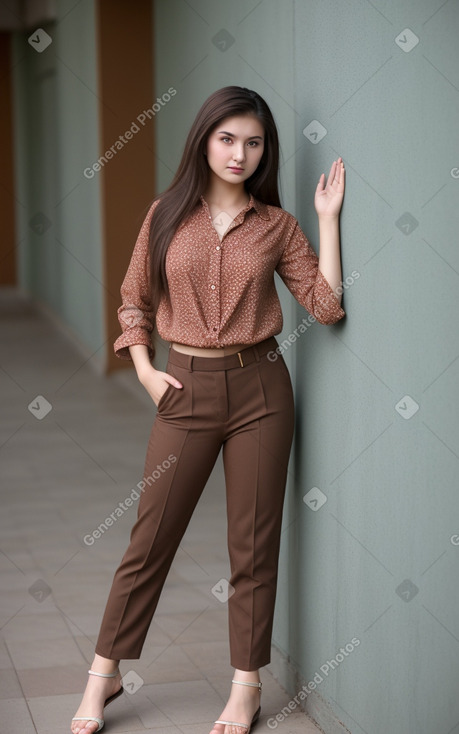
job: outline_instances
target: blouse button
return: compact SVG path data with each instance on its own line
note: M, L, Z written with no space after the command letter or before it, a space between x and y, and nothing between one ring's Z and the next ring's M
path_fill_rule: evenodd
M216 246L216 250L219 251L221 249L220 246Z
M216 286L215 285L211 285L211 289L214 290L215 290Z

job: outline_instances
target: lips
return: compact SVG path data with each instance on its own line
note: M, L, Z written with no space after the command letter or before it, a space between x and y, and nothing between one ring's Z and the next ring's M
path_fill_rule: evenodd
M241 172L245 169L242 168L236 167L228 167L230 171L231 170L237 172Z

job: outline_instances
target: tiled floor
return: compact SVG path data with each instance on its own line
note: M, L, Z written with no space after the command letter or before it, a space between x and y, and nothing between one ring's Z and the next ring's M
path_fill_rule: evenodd
M50 320L31 308L27 300L6 289L0 292L0 386L1 406L0 445L0 477L2 493L0 575L2 592L0 614L0 731L10 734L64 734L79 704L112 577L126 547L136 511L135 504L91 546L82 538L93 531L134 488L142 473L147 440L154 416L154 406L133 373L101 377ZM121 661L121 673L141 685L131 695L126 693L107 708L105 731L119 733L206 734L220 715L229 690L230 674L226 607L210 592L216 581L230 576L225 543L226 525L222 466L219 458L176 557L148 635L140 660ZM268 666L261 671L263 685L262 716L255 732L273 731L267 723L291 698L275 681ZM320 731L304 713L292 713L276 730L283 734L316 734ZM44 415L47 400L50 410Z

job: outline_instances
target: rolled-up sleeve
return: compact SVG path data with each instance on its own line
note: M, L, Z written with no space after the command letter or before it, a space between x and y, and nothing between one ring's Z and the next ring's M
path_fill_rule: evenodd
M296 220L291 236L288 239L276 269L287 287L299 303L322 324L334 324L345 316L345 312L342 308L338 299L319 267L319 259Z
M117 311L122 333L114 343L114 351L117 357L133 361L128 346L139 344L147 345L150 359L153 360L155 353L151 338L154 325L154 318L151 303L151 296L149 274L149 231L150 223L157 201L155 201L150 208L139 232L131 257L129 265L120 289L122 304Z

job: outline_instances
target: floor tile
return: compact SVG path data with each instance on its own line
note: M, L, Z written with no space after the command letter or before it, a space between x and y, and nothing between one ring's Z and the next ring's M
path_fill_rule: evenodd
M72 664L79 665L82 661L81 653L72 638L60 638L53 640L13 640L6 643L10 654L16 669L34 669L46 667L59 666L64 661L68 664Z
M12 668L4 669L0 670L0 699L18 699L22 698L22 692L20 683L16 671Z
M0 580L3 593L0 599L0 730L12 734L61 734L69 732L70 720L79 706L113 575L128 545L137 510L135 504L90 547L83 538L95 529L130 492L141 479L147 445L155 411L133 370L105 377L98 374L48 320L11 289L0 289L0 343L6 348L2 365L7 379L0 381L2 462L0 469L2 483L15 489L8 494L0 521L3 552L0 556ZM222 578L229 578L223 462L221 452L173 562L139 660L121 660L120 668L124 677L132 669L144 682L135 693L125 693L105 710L106 734L207 734L224 706L231 685L227 609L212 593L212 587ZM254 734L269 733L268 718L277 715L291 698L274 679L268 666L262 670L262 715ZM279 734L319 734L307 716L295 711L276 727ZM45 395L52 405L52 411L40 422L26 408L35 395Z
M6 699L0 700L0 715L2 723L2 731L9 734L37 734L25 700L23 699L15 698L13 699Z

